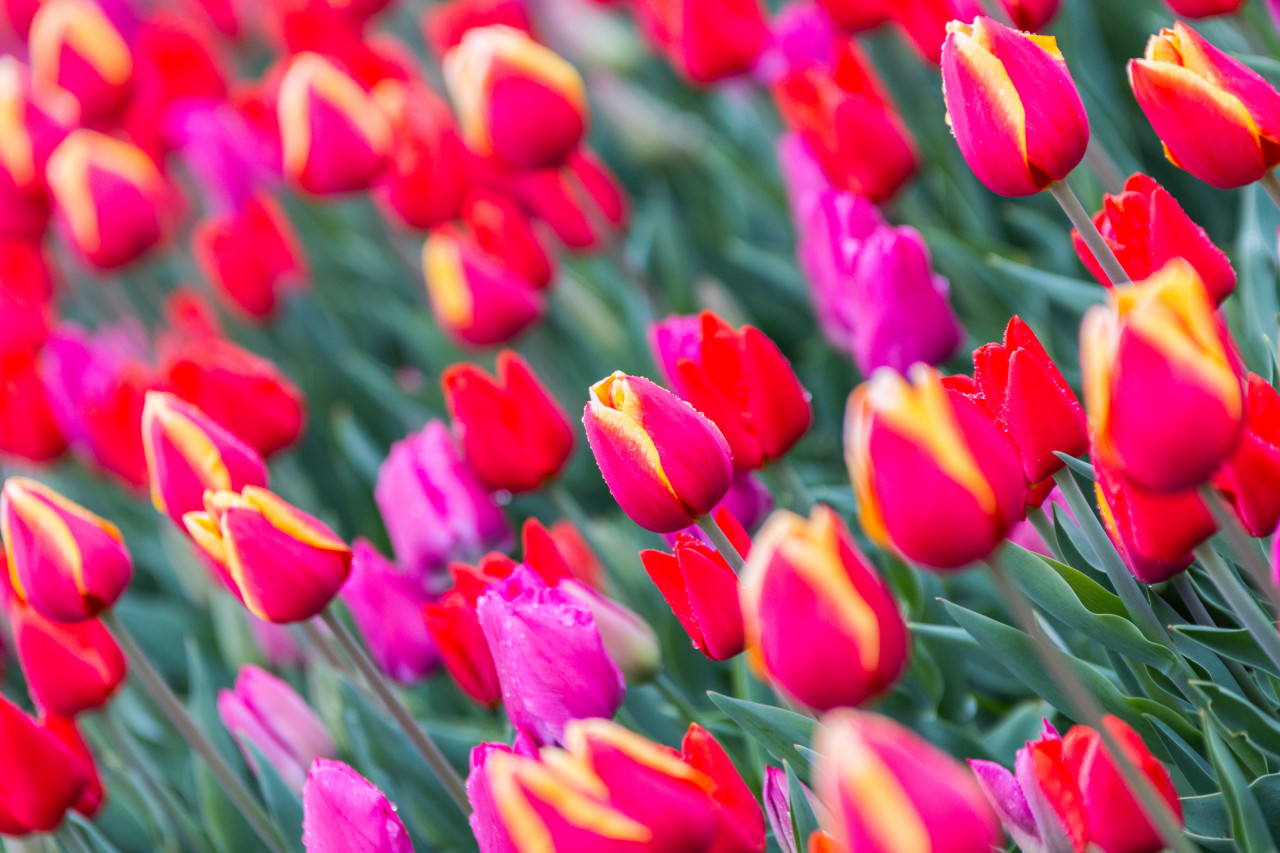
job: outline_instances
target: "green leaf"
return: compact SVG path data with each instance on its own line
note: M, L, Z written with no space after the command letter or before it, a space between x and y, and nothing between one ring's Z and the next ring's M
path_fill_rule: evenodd
M1280 677L1280 669L1262 650L1247 630L1209 626L1189 625L1174 625L1173 630L1215 653L1221 656L1267 672Z
M1218 684L1202 681L1191 681L1191 685L1205 696L1214 714L1227 731L1245 738L1253 746L1280 757L1280 723L1275 720L1272 715L1259 710L1240 695Z
M1092 305L1105 303L1107 290L1099 284L1048 272L992 254L988 259L990 266L1013 281L1033 291L1041 293L1063 305L1081 312Z
M778 761L787 762L807 775L809 771L809 762L796 748L797 744L810 744L815 721L803 715L777 707L745 701L713 692L708 692L708 696L714 704L737 723Z
M1262 810L1257 799L1221 738L1207 713L1202 713L1202 726L1206 739L1210 760L1217 774L1230 827L1230 836L1244 853L1275 853L1276 847Z
M819 825L808 797L808 793L803 784L788 761L783 761L783 767L787 776L791 816L796 834L797 846L802 848L813 833L819 829Z
M1222 793L1215 790L1212 794L1181 798L1187 829L1200 843L1215 849L1234 850L1235 846L1230 836L1231 830L1230 818ZM1280 835L1280 774L1271 774L1257 779L1249 785L1249 789L1264 815L1273 836Z
M305 853L302 842L303 809L299 794L284 783L275 768L255 745L248 744L256 759L256 775L263 798L274 825L287 848L295 853Z
M1181 736L1165 723L1157 717L1149 716L1149 720L1167 746L1175 764L1187 781L1197 793L1205 794L1217 791L1217 784L1212 775L1212 769L1208 762Z

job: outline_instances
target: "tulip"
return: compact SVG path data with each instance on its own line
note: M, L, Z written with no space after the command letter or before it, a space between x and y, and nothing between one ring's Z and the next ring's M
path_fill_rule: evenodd
M1136 485L1149 491L1174 492L1195 488L1205 482L1238 445L1244 421L1244 400L1239 363L1227 330L1215 313L1211 297L1191 264L1177 257L1139 285L1111 289L1109 307L1096 306L1087 313L1081 328L1081 358L1085 401L1094 437L1096 459Z
M616 372L590 387L591 398L583 414L588 441L602 474L615 499L631 519L644 528L661 533L679 531L713 510L727 492L732 481L732 456L728 445L716 424L671 393L648 380Z
M843 34L823 6L816 3L805 3L797 1L782 5L769 24L769 46L759 57L753 69L753 77L771 87L788 73L801 68L813 67L830 72L835 66L838 52L843 44Z
M491 548L503 548L513 535L504 516L463 457L444 423L433 419L421 430L394 444L379 470L374 493L399 565L409 573L425 579L439 572L450 562L473 560Z
M757 528L774 506L773 496L767 487L751 474L736 474L726 496L711 513L712 517L730 539L736 542L738 537L749 544L748 530ZM682 535L688 535L702 543L714 547L706 532L695 523L682 530L662 536L673 549Z
M588 586L570 578L552 585L558 592L562 592L570 602L587 608L593 617L605 651L616 664L627 682L632 684L650 682L661 669L661 648L655 632L645 620L632 610ZM534 572L541 577L535 567Z
M672 2L645 0L635 6L639 24L651 43L663 53L680 74L693 84L708 85L749 70L767 44L768 32L761 3L757 0L680 0Z
M27 352L37 348L46 340L53 317L54 279L53 270L40 243L25 239L0 237L0 314L0 334L4 335L0 347L0 356L22 351Z
M1213 16L1235 14L1243 5L1245 0L1166 0L1167 5L1180 16L1190 18L1204 18Z
M729 445L736 471L754 470L784 455L807 431L813 418L807 395L786 358L769 338L751 325L736 330L712 312L705 311L696 317L671 317L650 328L650 343L673 389L692 406L712 420L721 431Z
M859 705L889 688L904 671L909 653L908 631L892 594L855 544L847 528L831 509L819 505L807 520L780 509L765 524L753 548L743 580L743 604L747 641L754 657L771 682L809 707L822 710L844 705ZM837 658L845 663L834 672L828 663Z
M1002 6L1016 29L1031 32L1038 32L1048 25L1057 13L1061 0L1000 0Z
M307 853L413 853L413 845L394 805L370 782L344 763L320 758L311 767L302 791L303 809L303 844Z
M25 350L19 352L0 356L0 454L9 454L35 462L46 462L59 456L66 448L67 444L59 429L40 375L37 352Z
M1007 536L1007 540L1027 550L1056 560L1049 543L1043 538L1030 519L1024 519L1013 526ZM1056 514L1074 519L1074 515L1067 505L1061 492L1052 481L1048 481L1048 489L1041 499L1039 495L1033 496L1040 499L1038 504L1033 504L1032 497L1028 501L1028 505L1038 505L1043 509L1047 517L1052 520Z
M118 529L112 523L97 516L40 483L21 477L10 477L0 492L0 531L5 545L10 580L18 598L30 604L41 616L56 622L80 622L115 604L132 577L132 561Z
M589 151L581 149L569 156L563 168L527 172L515 178L510 189L526 208L549 227L563 244L573 250L585 252L601 248L617 237L625 228L629 214L625 192L617 178L599 158Z
M259 453L222 427L195 407L166 392L148 391L142 417L142 431L153 504L157 510L169 516L181 530L185 513L203 510L205 490L238 491L249 485L267 486L267 471Z
M475 364L463 363L448 367L441 378L446 404L471 467L482 482L492 491L522 492L536 490L560 473L572 452L574 441L573 429L565 413L524 360L512 350L503 350L498 354L496 378Z
M986 803L981 787L964 767L908 729L884 716L850 710L837 710L823 717L813 744L818 755L813 770L816 794L830 811L821 826L833 836L836 850L879 851L944 849L953 853L987 853L1002 840L999 822Z
M612 717L622 702L625 689L622 671L605 650L593 611L558 588L549 588L532 570L521 566L509 579L492 584L480 597L475 611L493 656L506 710L514 725L541 743L562 742L566 725L570 720L594 717Z
M935 65L943 63L944 44L949 24L954 20L969 21L984 13L984 6L977 0L895 0L892 19L902 34L921 57Z
M496 708L503 698L494 660L476 613L476 601L471 599L460 589L448 590L437 602L427 604L423 610L427 630L438 651L441 663L462 692L479 704L491 709Z
M851 33L873 28L892 19L895 5L894 0L818 0L818 5L827 12L835 23L843 29Z
M198 546L227 573L236 595L254 616L272 622L284 624L309 620L327 607L348 577L352 555L348 546L320 521L294 507L260 486L246 485L241 492L223 491L206 493L206 511L186 513L183 523Z
M251 767L260 772L257 753L271 765L285 784L297 791L302 791L313 762L336 755L336 746L319 718L306 702L288 683L253 665L245 665L239 673L233 690L220 690L217 703L220 719L237 741Z
M1152 178L1139 173L1130 176L1121 195L1104 194L1103 208L1094 218L1094 223L1130 278L1135 281L1146 279L1175 257L1183 257L1195 268L1217 304L1221 305L1235 289L1236 275L1226 254L1211 242L1204 230L1189 218L1174 198ZM1073 243L1082 261L1099 281L1109 287L1111 282L1077 231L1073 229Z
M544 289L550 284L554 275L553 262L536 231L530 215L510 196L477 186L468 191L463 204L463 218L479 246L538 289Z
M305 420L305 401L299 388L270 361L219 337L204 337L180 343L165 354L161 367L169 391L193 405L265 457L269 457L297 441L303 429Z
M925 566L943 570L958 568L987 557L1024 513L1026 486L1018 449L980 405L957 392L945 388L937 371L920 364L911 369L911 382L887 368L878 371L850 395L846 416L845 453L859 503L863 528L872 539Z
M155 162L144 152L133 144L85 129L79 129L70 133L48 158L46 176L57 211L66 223L70 240L80 254L97 269L112 269L129 263L157 244L163 236L170 197L168 188Z
M1213 483L1232 506L1240 522L1253 537L1266 537L1272 533L1280 520L1280 494L1272 486L1280 477L1280 394L1262 377L1249 373L1246 382L1246 398L1245 431L1239 447L1223 464L1213 476Z
M103 707L126 678L126 663L123 653L105 626L95 618L75 623L59 623L46 619L28 605L15 600L10 602L7 611L13 634L16 653L23 670L33 702L42 713L63 717L71 717Z
M72 805L73 810L91 819L95 818L106 802L106 791L99 774L96 762L88 746L83 739L73 717L45 716L39 722L42 728L56 739L66 750L75 765L84 773L86 780L84 789L80 796Z
M86 123L105 122L118 114L130 96L134 65L130 48L121 32L98 3L88 0L43 0L33 19L28 39L33 70L47 81L70 93L79 104L81 119Z
M548 529L536 518L532 516L526 519L521 531L523 562L530 566L551 584L567 578L574 578L586 586L596 590L604 590L605 581L603 569L598 559L573 523L565 519L556 522Z
M1083 158L1089 141L1089 125L1081 99L1054 38L1020 33L980 15L971 26L955 22L949 25L943 52L943 86L950 125L965 160L980 180L992 191L1005 196L1030 196L1065 178Z
M422 260L430 301L436 318L450 335L462 343L478 347L494 345L511 340L542 317L544 310L543 300L536 287L496 258L483 251L473 237L449 225L434 231L423 246Z
M678 533L672 555L656 550L641 551L640 556L645 569L688 634L695 648L712 660L728 660L741 653L745 646L739 582L728 562L712 547L686 533ZM749 550L750 540L743 536L733 542L742 554Z
M561 57L515 28L498 25L469 30L444 59L445 80L458 113L460 126L467 145L476 154L517 169L541 169L561 165L582 139L587 125L587 106L584 84L576 69Z
M788 126L801 135L835 187L862 195L877 203L889 200L914 175L919 166L919 153L910 133L869 60L852 39L844 39L832 69L800 67L787 74L774 87L775 98Z
M1096 729L1076 725L1064 738L1045 720L1042 736L1018 751L1014 773L994 762L971 760L970 764L985 795L1020 848L1029 853L1048 850L1096 850L1102 853L1156 853L1166 846L1122 775ZM1153 756L1136 732L1121 720L1108 714L1102 722L1130 761L1144 775L1181 824L1181 803L1166 768Z
M1206 504L1195 490L1166 493L1148 492L1131 483L1107 466L1095 453L1096 496L1104 527L1130 572L1142 583L1153 584L1168 580L1188 567L1193 560L1192 550L1213 536L1217 526Z
M1148 40L1144 58L1131 60L1127 69L1132 90L1161 142L1169 161L1213 186L1226 189L1254 183L1280 163L1280 94L1259 74L1211 44L1185 24L1179 22Z
M494 25L502 25L532 35L532 27L525 3L520 0L448 0L426 7L421 18L421 27L425 41L431 46L437 55L443 55L458 45L469 31Z
M372 96L391 122L394 140L390 160L375 188L375 197L384 211L407 227L427 229L460 216L468 183L467 154L448 105L425 86L414 82L384 81L373 88Z
M812 231L817 231L816 218L820 201L834 188L812 148L799 133L790 130L781 136L776 147L777 160L787 195L795 232L799 239L798 252L803 253L803 246ZM855 200L864 212L865 232L869 233L876 226L883 224L878 208L868 200L848 193L832 194L833 197Z
M289 667L299 667L307 663L307 655L290 628L261 620L246 613L249 632L258 651L269 666L278 669Z
M283 165L286 176L302 190L317 196L330 195L369 188L386 165L393 143L393 128L368 93L345 71L326 58L316 53L305 52L293 55L281 81L278 99L278 118L283 149Z
M281 155L279 134L275 116L255 90L241 90L234 101L185 100L171 108L165 116L166 145L177 150L198 189L206 210L211 217L233 217L258 194L264 184L279 181Z
M422 608L430 598L420 579L405 573L385 558L366 540L358 539L354 544L351 574L341 593L370 653L380 668L397 682L407 685L417 683L434 671L440 660L423 619Z
M857 347L857 331L860 312L851 284L857 266L856 255L850 256L849 248L865 246L871 237L886 227L878 208L865 197L808 184L811 179L804 176L813 169L803 153L809 149L796 139L789 160L783 160L783 167L792 173L792 209L798 235L797 252L799 264L808 281L819 329L830 345L851 356Z
M304 251L284 212L275 201L265 194L256 194L248 199L238 211L206 219L197 224L192 234L192 249L197 265L227 305L250 318L267 318L274 314L281 295L305 288L307 272Z
M766 847L766 820L763 810L720 744L710 733L696 723L692 723L681 742L681 758L691 767L705 774L713 782L709 792L712 800L721 808L721 826L711 850L720 853L761 853Z
M49 832L60 823L66 811L76 803L84 792L88 780L84 771L71 753L56 736L44 728L5 698L0 697L0 817L7 813L13 824L28 831ZM1 817L1 823L11 823Z
M49 155L78 122L79 110L73 98L54 86L34 86L28 70L13 56L0 57L0 131L6 139L6 144L0 152L0 237L36 240L43 234L48 216L48 203L45 173Z

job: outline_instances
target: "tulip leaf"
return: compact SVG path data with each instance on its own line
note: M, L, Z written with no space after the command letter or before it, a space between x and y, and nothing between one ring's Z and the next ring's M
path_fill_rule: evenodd
M988 259L991 267L1016 282L1045 295L1063 305L1081 312L1092 305L1105 303L1107 290L1097 283L1048 272L992 254Z
M796 832L797 847L803 849L811 835L820 828L808 796L809 792L796 774L790 762L783 760L783 767L787 776L791 818Z
M296 853L305 853L302 842L303 807L299 795L284 782L275 768L255 744L248 744L255 758L257 780L269 814L275 827L288 849Z
M1095 470L1091 463L1065 453L1060 451L1055 451L1054 455L1064 462L1071 471L1091 483L1095 481L1096 477Z
M1223 794L1215 789L1219 786L1215 781L1213 793L1181 798L1187 830L1201 844L1215 849L1234 850L1235 846L1230 837L1231 829L1230 819ZM1280 773L1259 777L1249 785L1249 789L1264 815L1273 836L1280 835Z
M1174 763L1193 790L1201 794L1215 793L1218 787L1209 764L1181 735L1156 716L1148 716L1148 720L1154 727L1168 748Z
M1230 836L1244 853L1275 853L1276 847L1262 807L1216 729L1208 713L1202 713L1202 725L1207 744L1209 756L1222 790L1221 794L1229 822Z
M796 744L808 744L812 737L814 722L811 718L782 708L745 701L713 692L708 692L709 699L726 714L740 725L778 761L787 762L807 776L810 762L796 749Z
M1261 650L1252 636L1247 630L1210 626L1188 625L1175 625L1172 630L1220 656L1233 660L1280 677L1280 668Z
M1263 712L1235 692L1215 683L1202 681L1194 681L1190 684L1206 697L1214 714L1227 731L1241 736L1255 747L1280 758L1280 722L1274 719L1274 711Z
M104 833L100 832L93 822L74 812L69 812L68 817L69 823L75 826L79 832L83 833L85 837L81 842L95 853L120 853L119 848L110 842ZM69 829L59 829L59 833L73 831Z

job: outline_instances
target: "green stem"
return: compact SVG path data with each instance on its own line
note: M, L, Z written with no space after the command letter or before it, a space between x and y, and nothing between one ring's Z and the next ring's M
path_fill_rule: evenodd
M1028 519L1054 558L1063 563L1062 551L1058 541L1056 528L1052 520L1041 506L1028 508Z
M698 722L699 716L678 686L674 683L666 672L662 671L658 674L653 683L672 706L689 722Z
M1277 178L1274 171L1268 171L1259 181L1259 182L1275 206L1280 210L1280 182Z
M786 494L788 507L807 516L815 503L810 491L788 458L784 456L775 460L768 466L768 470L774 474L782 490Z
M710 515L705 515L698 518L696 522L698 526L708 538L713 546L725 559L736 575L741 576L745 568L744 558Z
M1062 180L1050 185L1049 191L1058 202L1106 274L1112 284L1127 284L1132 281L1066 180Z
M1121 193L1125 183L1125 177L1119 166L1096 136L1092 136L1087 147L1085 158L1085 162L1108 192L1115 193Z
M1276 666L1280 668L1280 636L1274 623L1267 617L1233 569L1206 543L1193 550L1194 555L1206 570L1211 580L1241 622L1267 656Z
M125 652L130 668L137 676L146 690L198 756L202 759L215 779L271 853L284 853L285 849L270 817L249 791L215 747L201 731L182 704L150 662L134 638L112 611L106 610L99 616Z
M447 793L465 816L470 813L465 784L431 737L424 731L383 676L372 659L330 607L321 612L320 617L338 644L365 678L369 688L388 710L399 726L439 780Z
M1270 565L1255 540L1241 525L1235 513L1212 486L1206 486L1201 489L1201 494L1220 529L1224 533L1242 565L1250 576L1254 584L1267 600L1274 615L1280 615L1280 591L1273 580Z
M1206 627L1217 627L1186 572L1182 572L1174 577L1172 583L1177 593L1188 609L1194 623ZM1218 656L1239 686L1247 699L1259 708L1270 710L1275 706L1262 693L1242 665L1232 659Z
M1099 734L1115 765L1168 848L1179 853L1195 853L1196 849L1184 835L1179 821L1148 778L1136 767L1123 748L1105 725L1103 709L1089 690L1066 665L1064 653L1052 646L1036 619L1032 608L1008 575L997 555L993 555L988 564L995 584L1006 607L1031 638L1039 657L1054 680L1063 690L1073 707L1070 712L1076 719L1094 728Z

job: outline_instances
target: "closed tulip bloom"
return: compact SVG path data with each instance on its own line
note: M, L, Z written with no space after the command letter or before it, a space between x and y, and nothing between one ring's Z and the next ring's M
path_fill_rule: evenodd
M826 11L837 25L851 33L873 28L892 19L895 4L893 0L818 0L818 5Z
M476 612L476 601L459 589L448 590L438 601L424 605L423 614L428 632L438 651L441 663L460 690L478 704L493 709L501 703L502 695L495 663Z
M1180 16L1195 19L1236 13L1244 4L1244 0L1166 0L1166 4L1176 13Z
M99 123L115 117L129 100L133 79L134 65L130 48L124 37L100 5L92 0L48 0L42 2L33 20L28 40L33 70L47 81L72 94L79 104L82 121L88 123Z
M70 717L103 707L126 678L126 663L123 653L105 626L95 618L75 623L57 623L43 617L29 605L13 600L7 608L17 656L22 667L33 702L42 713Z
M1085 402L1094 436L1096 459L1136 485L1150 491L1176 492L1201 486L1237 446L1242 432L1245 404L1238 359L1224 324L1216 314L1209 293L1191 265L1177 257L1141 284L1110 290L1110 307L1096 306L1087 313L1081 328L1081 357Z
M389 162L375 188L375 196L383 210L408 227L426 229L454 219L461 213L464 196L468 183L467 154L448 104L420 83L386 80L374 87L372 96L391 122L394 141Z
M1141 582L1151 584L1168 580L1186 569L1193 561L1192 550L1210 538L1218 527L1205 503L1196 490L1164 493L1148 492L1131 483L1111 469L1094 453L1096 480L1095 491L1102 520L1109 537L1132 574Z
M344 70L322 55L307 52L293 55L280 85L278 113L285 176L301 189L314 195L330 195L369 188L386 165L393 146L393 131L386 117L365 89Z
M394 805L370 782L344 763L320 758L311 767L302 791L303 813L303 844L307 853L413 853L413 845Z
M7 142L0 150L0 237L34 240L43 235L48 217L48 193L45 178L47 161L52 152L78 122L80 109L72 97L54 86L34 86L30 71L14 56L0 57L0 130Z
M718 426L729 445L736 471L754 470L784 455L807 431L812 421L809 397L777 345L756 328L747 325L737 330L709 310L695 317L671 317L650 327L651 344L674 391Z
M528 210L550 228L559 240L572 251L586 252L601 249L624 231L629 215L627 196L619 180L597 156L585 149L580 149L568 158L564 167L523 173L514 179L511 190Z
M599 560L581 534L570 520L563 519L546 528L537 518L530 516L525 522L521 530L521 541L523 562L531 566L544 578L574 578L584 585L597 590L603 590L606 585L603 568Z
M948 26L953 21L971 21L977 16L985 13L983 5L977 0L895 0L893 20L900 32L923 59L935 65L943 63L944 43L948 34Z
M1063 738L1046 720L1043 735L1018 751L1013 772L992 761L969 762L984 792L1017 845L1029 853L1053 850L1096 850L1102 853L1156 853L1166 846L1126 782L1097 731L1087 726L1076 726ZM1181 824L1181 803L1166 768L1153 756L1136 732L1121 720L1108 714L1102 722L1130 760L1147 779Z
M943 87L950 125L967 164L991 191L1007 196L1030 196L1065 178L1083 158L1089 141L1089 123L1079 94L1054 37L1026 35L980 15L971 26L956 22L950 24L943 50Z
M49 157L46 175L57 213L66 224L69 237L77 250L92 266L101 269L112 269L129 263L157 244L162 238L171 197L163 177L152 158L134 144L85 129L78 129L69 134Z
M1195 268L1217 304L1221 305L1235 289L1236 274L1226 254L1212 243L1205 231L1188 217L1176 200L1152 178L1139 173L1131 175L1120 195L1103 194L1103 208L1094 218L1094 222L1130 278L1135 281L1146 279L1175 257L1183 257ZM1081 260L1101 283L1110 288L1111 282L1077 231L1073 229L1073 242Z
M743 580L747 639L754 658L772 683L808 706L823 711L842 705L859 705L890 687L905 669L910 647L907 628L893 596L866 558L860 553L843 521L828 507L817 506L808 521L782 509L773 515L758 535ZM837 670L828 665L836 658L844 662Z
M226 571L237 595L252 614L269 622L292 623L312 618L328 606L346 580L350 570L351 550L326 525L261 487L249 485L238 494L231 491L207 492L205 511L187 513L183 523L198 546Z
M675 395L648 380L616 372L590 387L591 398L583 414L588 441L602 474L615 499L630 518L641 526L658 533L677 532L713 510L730 488L733 474L732 457L728 444L714 423Z
M267 473L261 455L195 407L166 392L148 391L142 418L142 433L151 487L152 502L157 510L167 515L182 529L184 514L204 509L204 491L239 491L248 485L267 486Z
M1002 6L1016 29L1031 32L1038 32L1049 24L1057 13L1061 0L1000 0Z
M615 661L606 653L593 612L558 588L550 588L530 569L521 566L506 580L493 583L477 602L477 616L494 659L506 710L514 725L541 743L561 743L569 720L596 717L611 718L621 704L625 690L623 675Z
M768 30L760 0L678 0L671 2L645 0L635 5L639 25L648 38L666 57L679 73L692 83L707 85L749 70L768 43Z
M445 79L456 108L464 139L472 152L516 169L540 169L561 165L582 140L587 124L587 103L582 78L571 64L521 31L506 26L497 25L469 30L444 59Z
M662 667L661 648L653 628L633 610L575 579L569 578L555 584L555 588L574 603L587 608L593 616L605 650L617 665L628 683L637 684L651 681Z
M474 187L467 191L462 211L464 221L480 247L539 289L546 288L551 282L555 272L552 259L537 232L531 215L511 196L482 187Z
M282 208L267 194L254 194L237 210L205 219L195 226L192 236L192 252L204 276L227 305L248 318L263 319L273 316L284 294L305 288L307 275L306 260L302 246Z
M18 827L37 832L48 832L57 827L65 814L81 797L88 782L87 776L75 758L59 739L5 698L0 695L0 818L6 813Z
M222 690L218 697L218 712L223 723L236 739L251 766L258 770L258 759L251 746L275 769L284 783L296 791L302 791L314 760L336 756L336 746L316 713L288 683L255 666L247 665L240 670L233 690Z
M1127 67L1131 88L1173 164L1218 188L1235 188L1255 182L1280 163L1280 94L1259 74L1211 44L1185 24L1179 22L1148 40L1144 58L1132 60Z
M80 622L113 605L124 591L132 575L132 560L117 527L40 483L20 476L7 479L0 494L0 530L5 544L10 582L19 599L30 604L40 615L57 622Z
M956 569L987 557L1024 513L1026 483L1017 446L1000 429L980 404L944 387L936 370L919 364L911 370L911 383L894 371L880 370L851 394L846 414L845 453L859 503L863 528L872 539L925 566L938 569Z
M414 684L426 678L438 665L439 657L422 615L422 608L430 598L420 578L407 574L385 558L365 539L354 542L351 574L341 593L371 655L382 671L401 684Z
M39 353L33 350L24 350L0 356L0 452L35 462L46 462L56 458L67 449L67 442L61 433L41 377Z
M572 426L565 413L524 360L512 350L502 350L497 357L496 376L492 376L477 365L464 362L447 368L441 379L446 403L463 447L474 471L489 489L519 492L535 490L559 474L572 452L574 443Z
M525 3L520 0L448 0L428 7L423 11L420 22L424 38L440 56L459 44L468 31L494 25L503 25L532 35L532 26Z
M74 718L46 715L39 720L40 726L60 743L71 757L72 763L85 774L86 784L80 796L72 805L73 810L93 820L106 804L107 793L99 773L96 761L88 746L81 735Z
M477 348L508 342L540 319L544 311L544 300L535 286L499 260L482 249L472 236L449 225L435 230L424 244L422 258L428 292L434 314L447 333L460 342Z
M849 710L837 710L823 717L815 737L814 788L829 813L821 825L834 839L836 850L875 853L905 850L945 850L951 853L987 853L1002 841L1000 825L972 774L961 764L908 729L884 716Z
M1255 537L1266 537L1274 531L1280 519L1280 493L1273 486L1280 478L1280 395L1272 385L1260 376L1250 373L1246 381L1246 410L1244 435L1238 448L1213 475L1213 483L1233 507L1242 525Z

